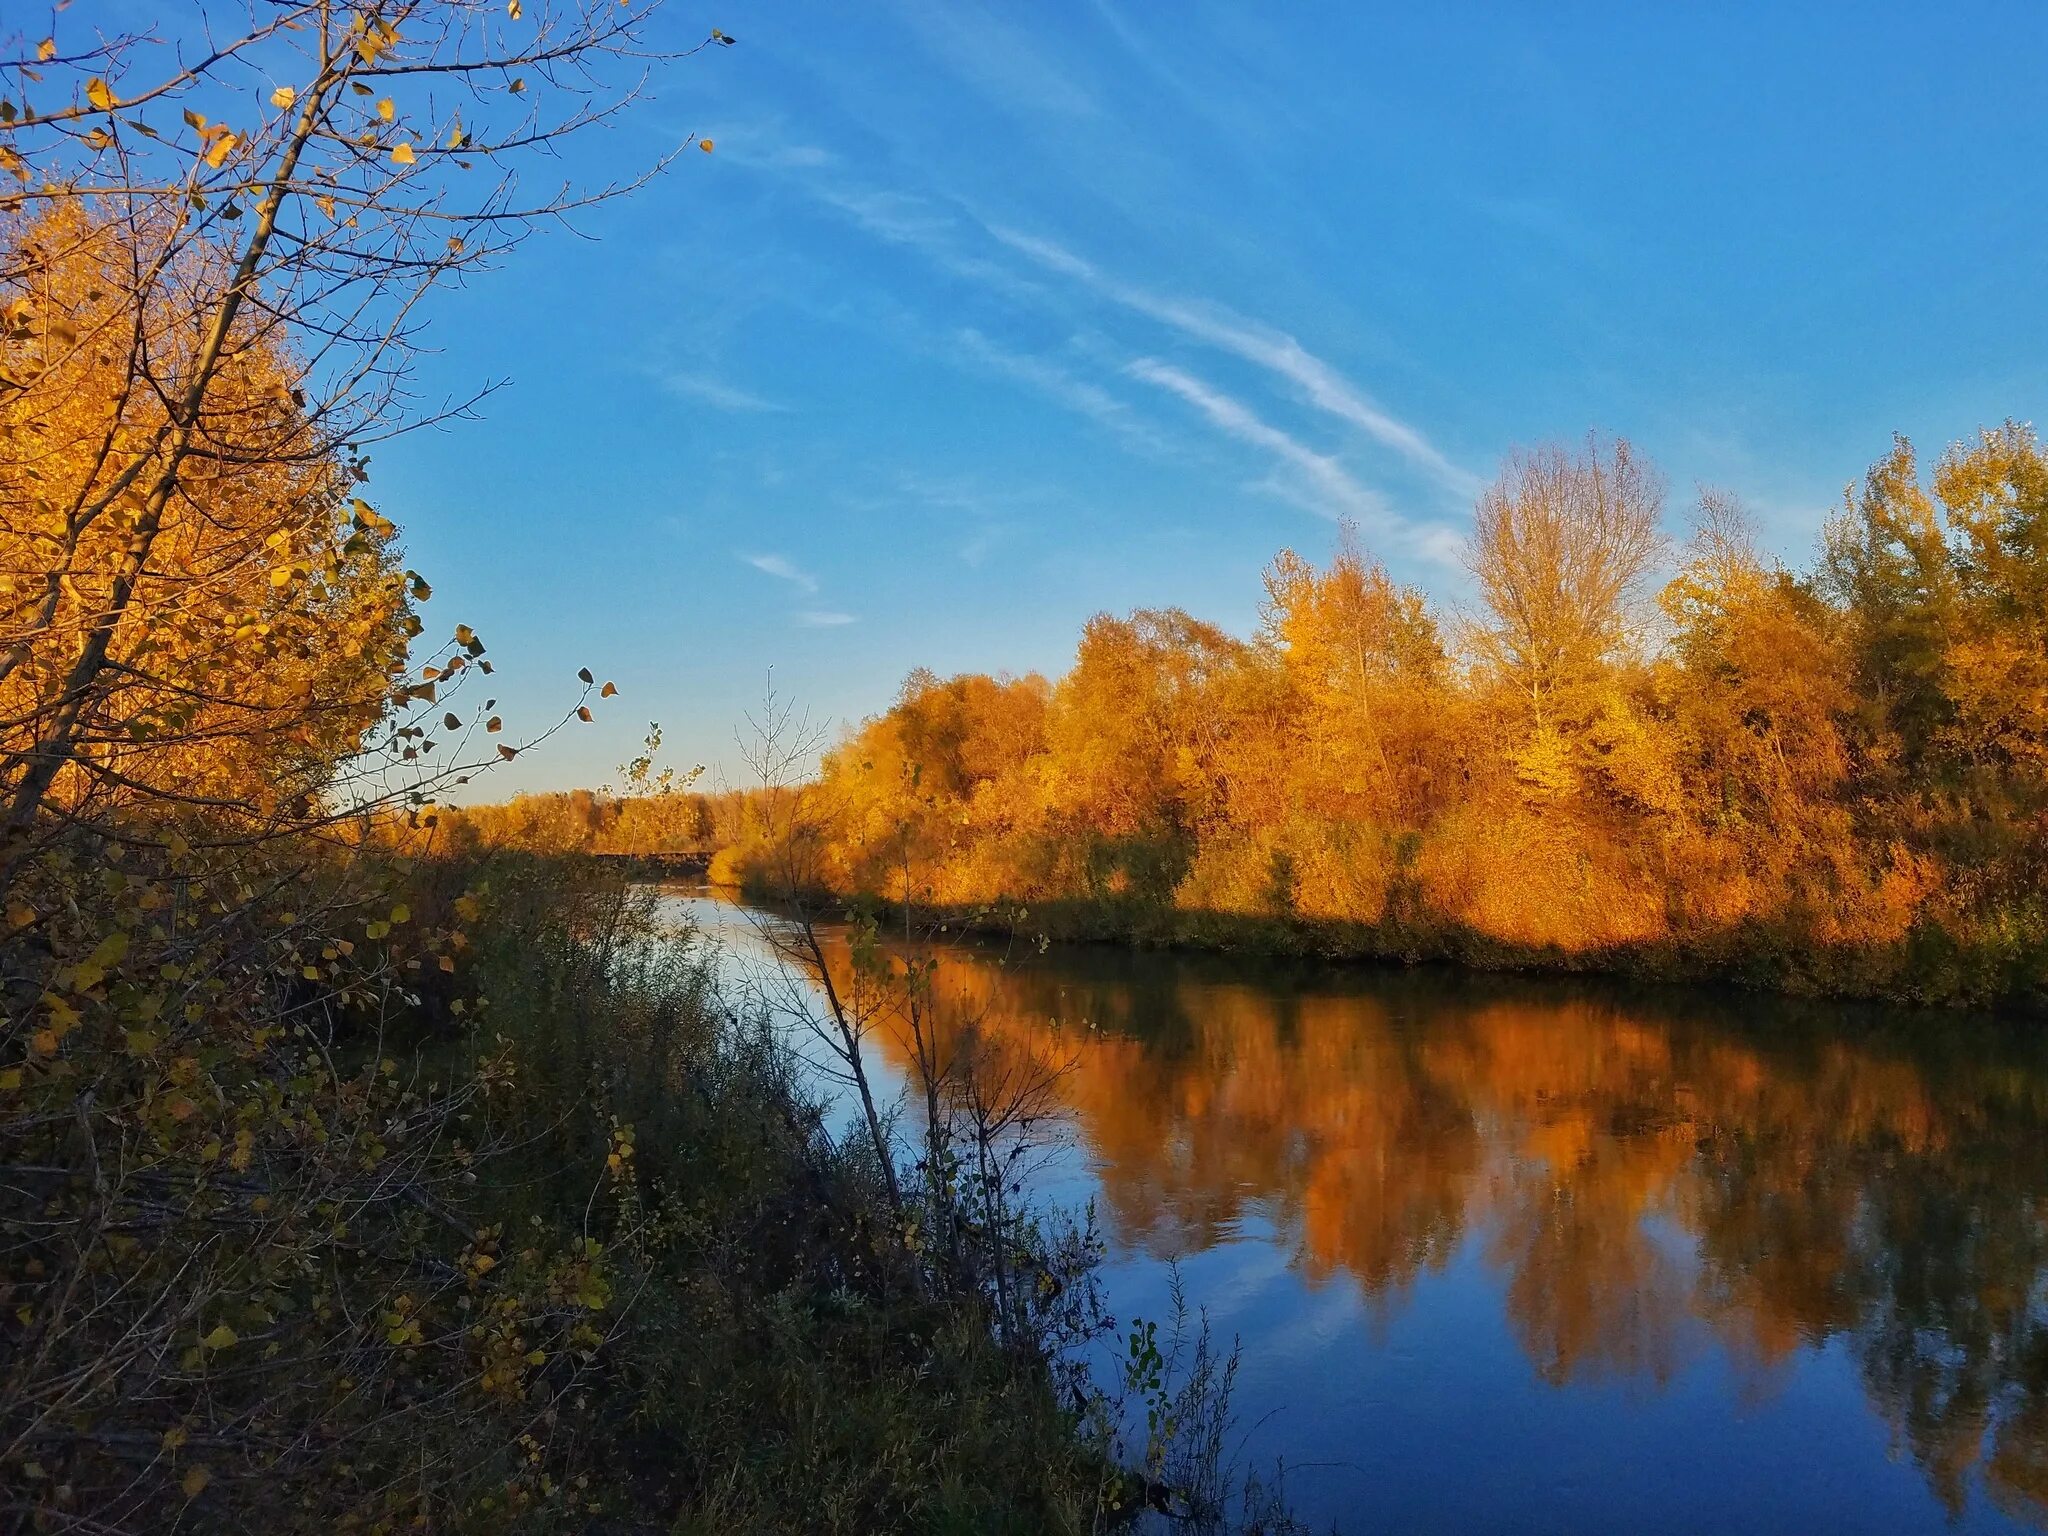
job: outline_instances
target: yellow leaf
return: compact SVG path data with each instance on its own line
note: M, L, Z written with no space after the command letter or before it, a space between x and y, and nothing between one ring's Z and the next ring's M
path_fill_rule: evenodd
M117 99L105 80L99 77L93 77L89 82L86 89L87 98L93 107L101 111L109 111L116 105Z
M214 139L205 156L207 164L211 167L217 169L223 164L240 142L238 134L227 132Z
M57 48L54 38L46 38L38 44L37 54L38 60L46 62L55 56Z
M507 12L510 19L516 21L521 20L523 12L522 0L507 0Z
M391 98L381 98L377 103L376 109L379 119L387 123L392 122L395 117L395 105Z
M209 1484L211 1476L209 1469L203 1466L194 1466L186 1472L181 1482L181 1487L188 1498L197 1498Z
M707 154L713 152L714 146L714 141L709 138L704 138L699 141L699 146L702 151Z
M189 1431L184 1426L173 1426L165 1431L162 1444L166 1451L175 1451L183 1446L189 1438Z
M85 991L99 984L110 969L124 958L129 946L129 935L118 930L104 938L87 958L74 967L71 984L74 991Z
M295 105L296 96L295 89L288 85L278 87L269 98L273 106L280 109L289 109Z
M6 903L6 917L9 928L17 930L27 926L36 920L36 912L19 898Z
M224 1323L218 1325L201 1340L202 1346L210 1350L222 1350L232 1347L239 1341L239 1337L233 1329Z
M401 143L391 148L390 157L394 163L402 165L410 165L415 163L416 156L410 144Z
M390 921L394 924L401 925L409 921L411 915L408 905L401 903L394 906L390 915Z

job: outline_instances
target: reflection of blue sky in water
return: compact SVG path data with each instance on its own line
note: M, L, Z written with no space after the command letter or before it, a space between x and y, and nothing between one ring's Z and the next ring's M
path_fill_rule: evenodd
M1242 960L1073 949L1038 956L956 945L941 955L940 1003L1010 1048L1073 1056L1058 1090L1072 1117L1073 1146L1032 1177L1040 1201L1097 1205L1111 1252L1102 1279L1117 1316L1167 1317L1168 1259L1177 1259L1189 1298L1245 1347L1238 1402L1252 1454L1285 1456L1296 1501L1315 1522L1390 1531L2027 1531L2048 1528L2048 1069L2017 1041L1953 1018L1908 1020L1913 1050L1875 1014L1703 995L1475 978L1454 973L1292 968ZM732 907L695 899L686 908L723 947L730 977L773 963L757 934ZM902 1060L879 1041L877 1081L895 1094Z
M811 1067L825 1110L825 1125L835 1138L860 1130L857 1108L836 1079L841 1070L829 1047L799 1021L796 1010L805 1008L822 1024L828 1017L823 991L811 977L790 966L776 951L768 932L785 919L710 895L678 890L664 894L663 918L688 925L711 960L726 1004L772 1019L779 1033ZM1032 1157L1031 1199L1040 1207L1080 1209L1095 1192L1094 1182L1063 1127L1047 1126L1044 1154ZM908 1090L905 1057L886 1048L880 1022L863 1058L882 1113L908 1128L921 1124L919 1103Z
M761 926L781 921L769 914L753 911L714 897L677 891L663 896L663 918L690 925L713 967L722 1003L743 1013L771 1018L779 1032L813 1068L824 1105L827 1130L837 1139L856 1127L859 1120L854 1105L823 1079L831 1061L822 1044L790 1016L791 1005L803 1001L822 1010L823 993L781 961ZM877 1094L892 1104L901 1096L903 1079L890 1062L879 1059L870 1068Z

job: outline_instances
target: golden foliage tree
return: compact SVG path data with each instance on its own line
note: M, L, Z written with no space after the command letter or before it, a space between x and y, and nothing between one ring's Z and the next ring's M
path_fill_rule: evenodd
M1446 635L1422 594L1400 586L1347 534L1323 569L1284 551L1268 571L1262 632L1243 641L1171 609L1089 621L1071 672L1012 719L966 705L993 684L917 674L899 702L826 760L820 790L847 814L821 824L822 868L842 889L905 893L873 851L914 847L926 897L987 911L1021 901L1042 930L1239 942L1328 950L1736 974L1782 985L1912 997L2042 1000L2048 987L2048 507L2048 460L2029 428L2009 424L1949 450L1924 485L1909 446L1898 442L1828 528L1818 569L1803 576L1765 559L1732 497L1704 493L1695 533L1658 593L1662 630L1647 600L1663 554L1661 477L1627 442L1518 451L1478 502L1469 558L1486 614Z
M609 77L638 47L648 5L313 0L257 9L205 5L184 39L70 29L0 42L0 657L0 1352L0 1476L8 1523L53 1530L363 1528L509 1516L553 1498L600 1344L613 1260L590 1233L516 1240L461 1209L509 1081L502 1060L458 1049L425 1063L424 1020L458 1028L470 1003L455 983L485 896L441 889L410 860L422 805L439 786L514 752L490 706L455 712L490 663L468 627L415 647L427 583L398 565L392 524L360 498L369 445L439 414L412 409L406 381L423 300L434 286L505 253L533 226L631 183L520 195L518 168L631 100Z

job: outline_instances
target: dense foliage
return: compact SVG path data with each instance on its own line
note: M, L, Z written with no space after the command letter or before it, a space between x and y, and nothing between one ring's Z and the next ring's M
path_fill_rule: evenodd
M1817 569L1800 575L1762 558L1729 500L1709 495L1662 589L1657 475L1624 444L1519 454L1480 501L1468 555L1484 611L1454 623L1348 543L1324 569L1284 552L1267 572L1264 628L1244 641L1172 609L1091 619L1064 679L911 676L895 706L831 752L807 794L812 876L830 889L935 903L1030 931L1724 977L1764 986L1935 1001L2048 1003L2048 457L2029 428L2010 424L1948 449L1928 476L1901 439L1829 521ZM775 864L786 823L736 815L720 871L736 878Z

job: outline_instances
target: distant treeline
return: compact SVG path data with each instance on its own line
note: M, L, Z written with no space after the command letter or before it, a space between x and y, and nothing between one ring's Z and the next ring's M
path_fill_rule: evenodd
M1465 556L1480 603L1466 619L1441 612L1349 540L1326 568L1283 552L1267 572L1262 629L1243 640L1173 609L1092 618L1063 679L911 675L896 704L828 754L815 784L742 804L718 872L767 886L801 883L984 914L1036 932L1720 977L1763 986L1930 1001L2042 1005L2048 981L2048 458L2030 428L2011 423L1948 450L1927 476L1902 438L1845 497L1810 568L1790 571L1763 555L1730 498L1703 494L1688 543L1664 544L1660 477L1627 443L1519 453L1480 499Z
M574 791L520 795L505 803L436 810L442 835L453 849L500 848L542 853L582 853L647 857L709 856L721 843L719 828L733 829L741 825L738 791L714 796L681 791L640 795L615 795L580 788Z

